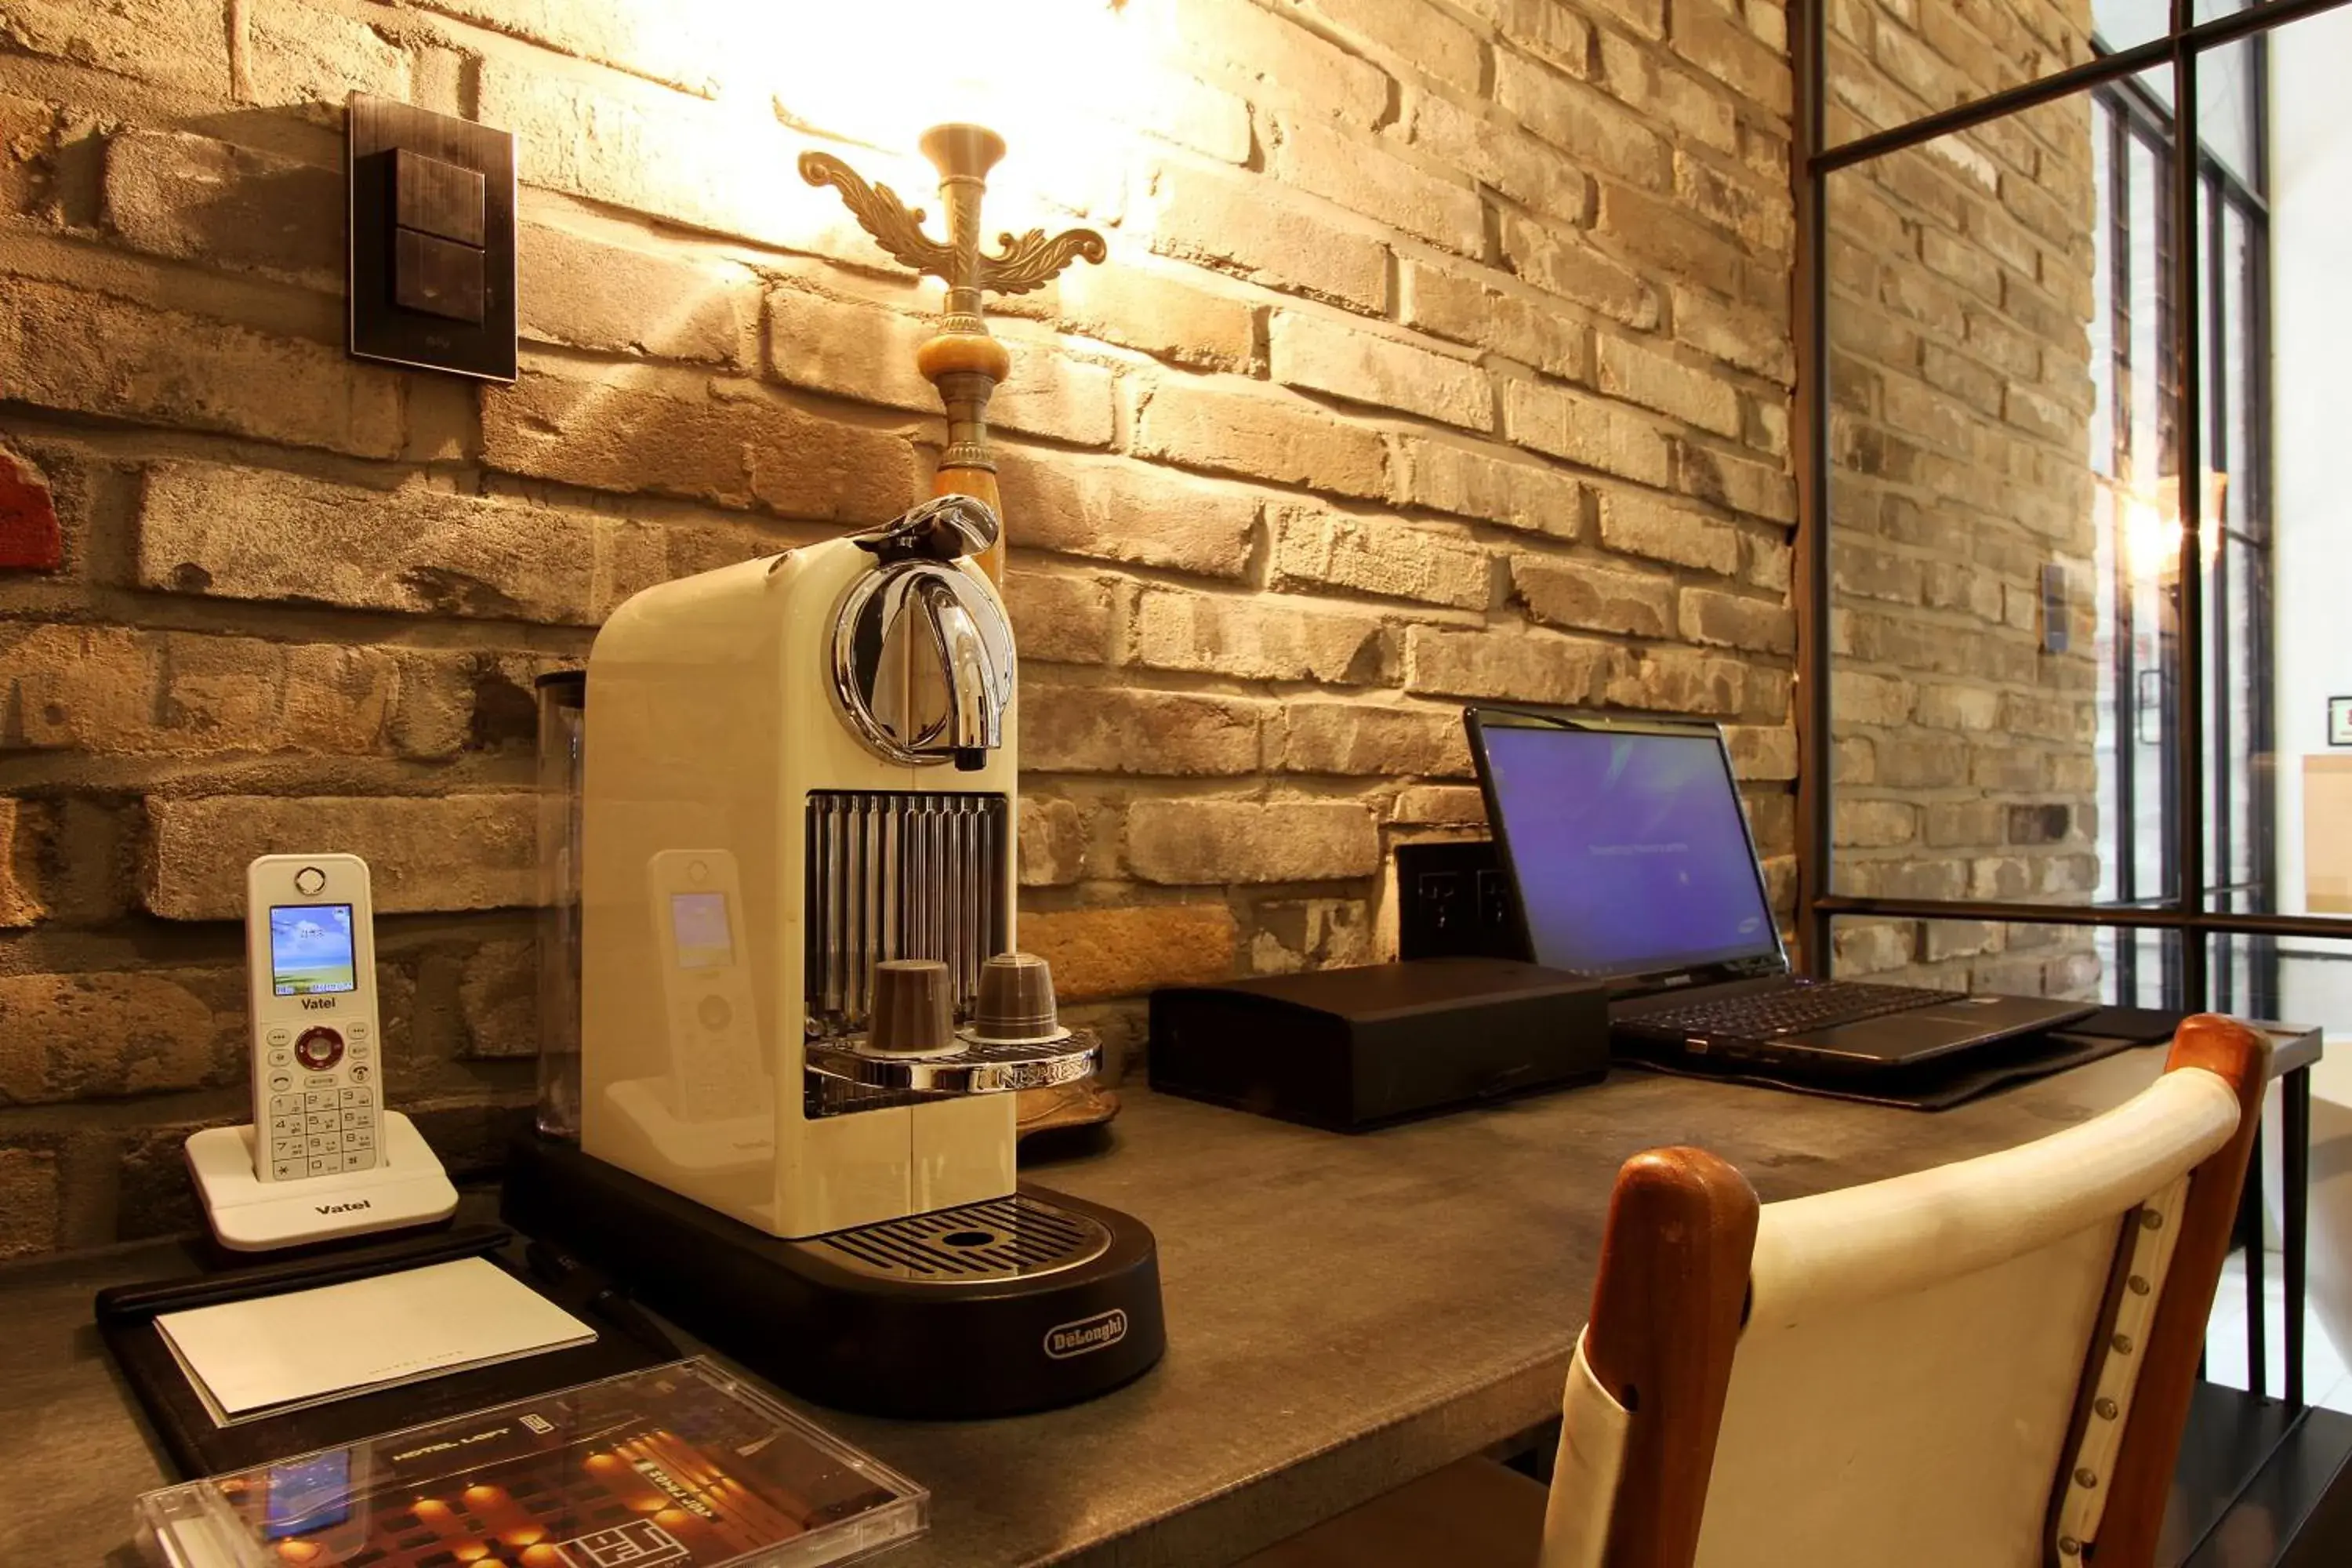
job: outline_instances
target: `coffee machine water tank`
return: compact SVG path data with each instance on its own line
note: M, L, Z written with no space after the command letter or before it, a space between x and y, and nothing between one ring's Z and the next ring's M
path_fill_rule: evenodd
M1014 645L1001 597L971 557L994 539L997 520L981 502L948 496L879 529L659 585L630 598L599 632L588 666L598 723L585 764L582 1125L583 1152L778 1237L803 1237L1007 1195L1013 1192L1014 1101L1006 1086L1079 1075L1090 1061L990 1063L953 1079L990 1092L905 1089L906 1074L852 1072L877 963L898 958L943 962L958 1023L967 1021L986 960L1013 947L1017 715Z

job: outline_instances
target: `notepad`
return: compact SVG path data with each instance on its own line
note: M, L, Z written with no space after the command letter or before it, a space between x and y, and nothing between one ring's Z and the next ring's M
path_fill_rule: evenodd
M358 1280L160 1315L155 1324L215 1421L224 1426L594 1341L596 1331L484 1258L472 1258Z

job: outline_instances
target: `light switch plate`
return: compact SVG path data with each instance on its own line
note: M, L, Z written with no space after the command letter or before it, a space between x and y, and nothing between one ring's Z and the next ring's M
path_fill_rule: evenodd
M512 382L517 374L515 143L510 133L370 94L353 93L349 100L347 140L349 349L353 357L499 382ZM471 268L452 268L466 223L418 216L424 211L448 213L472 195L472 174L481 181L479 320L462 319L473 311ZM396 161L409 171L408 216L428 227L403 229ZM433 264L430 275L395 278L395 258L402 255ZM430 177L429 199L420 207L416 175Z

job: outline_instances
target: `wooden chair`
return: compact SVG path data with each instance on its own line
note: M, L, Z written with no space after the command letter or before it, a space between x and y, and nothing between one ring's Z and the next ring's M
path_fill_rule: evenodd
M2144 1568L2152 1562L2214 1289L2226 1256L2266 1077L2268 1041L2242 1024L2201 1015L2180 1026L2161 1079L2129 1102L2091 1121L2009 1151L1876 1184L1761 1207L1745 1179L1720 1159L1694 1148L1649 1151L1623 1166L1613 1192L1591 1316L1571 1361L1550 1492L1488 1460L1464 1461L1258 1554L1244 1568L1370 1568L1392 1562L1528 1568Z

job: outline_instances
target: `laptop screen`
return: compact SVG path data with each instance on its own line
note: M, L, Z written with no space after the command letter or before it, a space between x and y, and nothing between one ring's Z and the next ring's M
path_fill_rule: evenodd
M1782 958L1725 751L1712 731L1633 731L1503 722L1488 718L1473 728L1482 751L1490 803L1520 898L1534 960L1545 965L1607 979L1654 974L1743 960Z

